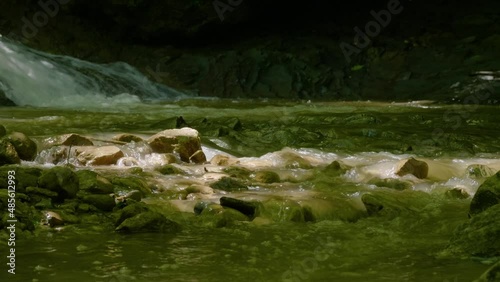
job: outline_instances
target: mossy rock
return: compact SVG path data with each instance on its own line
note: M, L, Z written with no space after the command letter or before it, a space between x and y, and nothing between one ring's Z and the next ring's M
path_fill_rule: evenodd
M15 149L14 145L12 144L8 141L4 139L0 139L0 166L4 165L13 164L19 164L21 161L17 152Z
M229 192L240 191L248 190L248 186L239 180L233 178L227 177L223 177L217 181L216 182L211 184L210 187L214 189L221 190Z
M39 187L47 189L58 193L57 199L60 200L68 198L74 198L77 194L79 190L79 180L77 174L70 169L66 167L55 167L48 170L43 171L38 181Z
M167 164L154 169L164 175L184 175L185 173L183 170L175 166L170 164Z
M456 229L448 247L448 250L454 253L487 258L496 257L500 257L500 205L495 205L477 214L471 218L470 222L463 224Z
M261 206L259 202L253 201L247 201L233 198L229 197L222 197L221 196L220 201L221 206L234 209L251 218L255 218L254 217L258 208Z
M349 169L338 161L334 161L331 163L322 170L322 173L328 176L335 177L337 177L343 175Z
M471 202L470 206L469 215L473 216L484 211L493 206L500 204L500 172L497 172L496 174L489 178L479 187L474 196Z
M224 172L230 176L230 177L244 179L248 179L252 172L252 171L242 167L233 166L231 167L226 168L222 171Z
M81 170L76 172L79 180L79 184L80 190L88 193L97 194L109 194L114 192L114 187L112 183L107 179L97 173L93 171L87 170Z
M129 218L125 219L115 230L119 232L133 233L142 232L153 232L168 233L175 232L180 230L180 225L173 221L168 219L162 214L157 212L151 211L146 211Z
M85 195L82 199L82 201L88 204L90 204L94 206L103 211L112 211L116 204L114 198L109 195L101 195L95 194L97 195Z
M377 179L372 179L367 183L372 184L378 187L383 187L390 188L396 190L404 190L411 189L412 187L412 183L404 181L397 179L388 178L384 179L380 179L376 178Z
M37 187L27 187L26 189L26 193L31 196L35 195L39 195L43 197L50 198L56 198L58 195L58 193L50 190Z
M126 206L117 213L117 220L115 224L117 226L118 226L124 221L129 218L133 217L141 213L149 211L149 209L147 205L143 203L133 203L135 204L128 205Z
M0 188L8 189L7 188L8 171L15 171L16 187L17 192L25 193L27 187L37 187L39 178L42 173L42 169L34 167L16 166L10 165L12 166L6 166L0 167Z
M297 222L305 222L305 218L304 211L302 207L298 202L291 200L280 198L273 198L266 201L262 202L262 207L258 211L257 215L261 217L267 218L271 219L276 222L290 222L288 221Z
M15 147L16 152L21 160L31 161L35 159L37 152L37 147L36 143L23 133L18 132L14 132L10 134L5 138Z
M276 172L270 171L259 171L255 173L254 180L261 183L268 183L266 184L272 183L276 183L281 181L280 177Z
M133 190L137 190L141 192L143 196L150 194L151 194L151 190L147 183L143 180L141 178L135 177L131 176L133 177L116 177L111 180L112 183L116 186L118 186L114 188L122 191L126 191L128 192Z

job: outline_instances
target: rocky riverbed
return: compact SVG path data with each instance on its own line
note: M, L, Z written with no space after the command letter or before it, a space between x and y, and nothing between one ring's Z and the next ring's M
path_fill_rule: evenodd
M484 130L482 136L474 136L473 131L495 122L487 107L473 113L466 126L471 137L466 140L446 140L455 147L407 139L408 129L427 131L447 106L380 105L368 103L340 104L306 104L284 107L255 105L251 103L221 110L212 118L204 118L205 111L215 112L216 103L202 107L193 100L190 105L151 107L148 116L131 110L127 115L113 113L62 111L56 117L48 110L13 108L2 112L16 119L1 117L0 170L2 241L7 241L9 172L14 171L16 183L16 229L23 275L61 279L70 274L55 261L47 262L54 251L64 261L84 263L94 270L83 273L86 278L101 281L142 281L148 277L196 279L204 271L209 276L201 281L216 281L220 278L209 267L223 268L233 279L244 281L248 275L255 275L259 281L318 281L334 276L336 280L359 281L403 278L398 281L453 281L457 279L492 281L498 276L498 267L491 266L500 254L498 217L500 197L500 163L495 144L488 136L498 132ZM143 259L142 267L119 255L117 268L108 258L126 251L148 250L143 256L157 256L159 260ZM226 265L196 263L198 270L187 271L197 259L219 257ZM85 133L77 127L97 122L102 128ZM273 121L269 119L278 109L288 115ZM337 150L325 150L326 144L340 144ZM165 119L165 115L178 113L181 108L185 114ZM381 260L396 268L389 271ZM161 251L160 246L169 250L167 254ZM489 274L480 275L490 267Z

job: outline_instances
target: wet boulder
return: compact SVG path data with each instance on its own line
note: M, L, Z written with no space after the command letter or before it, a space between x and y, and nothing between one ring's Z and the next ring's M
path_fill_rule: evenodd
M256 201L247 201L239 199L237 199L229 197L221 197L220 200L220 205L227 208L231 208L238 211L247 216L250 218L254 218L257 210L260 205L260 203Z
M10 134L5 138L15 147L16 152L21 160L32 161L36 157L37 151L37 147L36 143L23 133L18 132L14 132Z
M128 134L124 133L126 134L120 134L113 137L112 139L116 141L123 142L127 143L136 142L136 143L144 141L141 137L132 134Z
M174 152L178 153L180 157L183 162L190 162L190 158L196 153L200 150L202 150L200 137L198 131L191 128L186 127L179 129L171 129L165 130L154 135L150 137L147 141L150 146L154 152L159 153L170 153Z
M448 247L448 251L457 254L463 254L471 256L484 257L496 257L500 256L500 205L495 205L472 217L470 221L460 226L456 229Z
M115 199L112 195L96 194L92 194L94 195L85 195L82 197L82 201L88 204L92 205L100 210L105 211L112 211L116 204Z
M257 172L256 172L253 178L256 181L262 183L268 183L266 184L272 183L276 183L281 181L280 177L276 172L270 171L259 171Z
M409 158L411 159L403 160L398 164L398 168L396 170L396 175L400 176L404 176L408 174L411 174L420 179L423 179L427 177L429 172L429 167L427 163L426 162L417 160L413 158Z
M43 147L45 148L49 148L55 146L92 146L94 145L92 141L88 138L80 135L79 134L69 133L71 134L66 134L46 139L43 142Z
M79 187L82 192L86 192L92 194L110 194L114 192L114 186L109 180L104 177L93 171L87 170L81 170L76 172L79 180Z
M215 189L229 192L240 191L248 190L248 186L240 180L229 177L222 177L222 178L215 182L210 185L211 188Z
M8 141L4 139L0 140L0 167L1 165L14 164L18 164L22 161L21 160L14 146Z
M74 198L77 194L79 190L79 179L76 173L69 168L65 167L55 167L48 170L43 171L38 181L38 186L49 190L58 193L58 200L62 200L68 198Z
M207 161L206 156L202 150L198 150L190 156L189 161L193 163L200 164L205 163Z
M128 232L132 233L141 232L158 232L162 233L173 232L177 231L181 228L179 224L171 220L166 218L163 214L153 211L145 211L133 216L126 219L117 226L115 230L119 232Z
M78 161L84 165L92 165L96 166L103 165L112 165L117 163L120 158L124 157L124 153L118 147L114 146L105 146L101 147L85 147L79 148L76 152Z
M471 202L470 206L469 215L473 216L484 211L493 206L500 204L500 172L498 172L489 178L479 187L474 196Z

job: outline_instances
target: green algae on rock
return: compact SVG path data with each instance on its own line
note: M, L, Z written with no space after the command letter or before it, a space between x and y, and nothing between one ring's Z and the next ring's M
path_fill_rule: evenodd
M473 216L484 211L493 206L500 204L500 172L498 172L489 178L479 187L474 196L470 205L469 215Z

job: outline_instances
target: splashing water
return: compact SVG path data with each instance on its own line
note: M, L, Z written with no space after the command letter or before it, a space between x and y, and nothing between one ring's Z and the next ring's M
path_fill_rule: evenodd
M121 104L138 103L142 101L167 100L182 99L185 95L169 87L152 82L130 65L120 62L104 65L91 63L67 56L53 55L35 50L14 42L0 35L0 91L4 92L7 97L18 105L23 106L68 108L98 108Z

